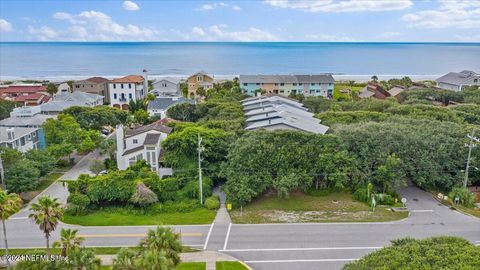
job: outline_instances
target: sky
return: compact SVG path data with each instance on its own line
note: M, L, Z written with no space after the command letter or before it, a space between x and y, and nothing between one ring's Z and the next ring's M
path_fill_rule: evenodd
M58 0L54 1L0 0L0 41L307 41L330 42L480 42L480 0L269 0L247 1L176 1L170 0L128 1L106 0L101 1L87 0Z

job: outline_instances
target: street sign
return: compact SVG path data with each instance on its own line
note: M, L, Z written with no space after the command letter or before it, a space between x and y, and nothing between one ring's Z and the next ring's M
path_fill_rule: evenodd
M405 206L405 205L407 201L407 199L406 198L402 198L401 201L404 206Z

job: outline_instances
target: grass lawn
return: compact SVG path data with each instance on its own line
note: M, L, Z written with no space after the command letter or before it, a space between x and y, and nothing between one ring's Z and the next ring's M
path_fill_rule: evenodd
M206 268L206 263L204 262L182 262L184 263L180 263L176 268L176 270L205 270Z
M53 183L64 174L60 172L53 172L46 175L41 178L38 186L35 190L27 192L21 193L20 195L24 203L27 203L39 194Z
M113 226L136 225L180 225L203 224L210 224L213 220L217 212L203 208L200 208L188 213L150 213L145 214L119 207L110 207L92 211L86 215L80 216L64 215L63 222L70 224L76 224L84 226Z
M222 262L216 262L216 270L246 270L249 268L247 268L241 263L239 262L226 261Z
M380 222L398 220L408 217L408 212L392 212L388 207L378 206L374 212L370 210L369 206L364 203L355 200L350 193L342 191L329 192L319 192L309 195L302 192L295 192L291 194L289 199L283 199L274 194L265 195L254 200L249 204L243 208L243 213L238 209L232 210L230 213L233 223L285 223L308 222Z

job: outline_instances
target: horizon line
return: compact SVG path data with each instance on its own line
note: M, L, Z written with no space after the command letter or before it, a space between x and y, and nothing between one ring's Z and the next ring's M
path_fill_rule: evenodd
M365 44L369 43L390 44L480 44L480 41L0 41L0 43L78 43L86 43L84 44L93 43L248 43L312 43L323 43L346 44Z

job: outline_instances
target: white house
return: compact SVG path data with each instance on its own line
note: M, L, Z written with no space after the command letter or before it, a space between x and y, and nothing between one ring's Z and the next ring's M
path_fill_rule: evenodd
M128 105L131 100L140 100L145 98L146 94L147 86L148 82L147 78L137 75L129 75L124 77L111 80L108 84L109 99L112 106L124 110L128 110Z
M172 169L162 167L160 160L162 152L161 143L168 135L172 130L172 128L162 125L158 121L148 125L126 130L125 131L122 125L117 126L116 135L117 152L116 154L118 170L124 170L134 164L139 160L146 160L148 164L150 164L152 170L158 173L161 177L167 175L172 175Z
M167 77L160 80L154 82L152 85L154 89L149 92L153 94L157 97L168 96L179 96L181 95L180 90L180 78L175 78Z
M458 73L456 72L451 72L437 79L436 78L437 87L448 90L457 91L461 91L467 86L480 85L480 75L472 71L465 70Z
M58 89L57 94L63 93L67 93L71 92L71 88L68 83L64 82L65 83L62 83L58 85Z
M187 103L194 104L195 102L194 100L176 96L177 97L157 97L155 100L149 101L147 108L148 112L150 116L160 116L160 120L166 117L166 113L169 108L182 103Z

